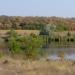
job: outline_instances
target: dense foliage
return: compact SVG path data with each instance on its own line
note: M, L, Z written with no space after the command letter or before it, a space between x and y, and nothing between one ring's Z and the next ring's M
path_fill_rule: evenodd
M17 33L13 30L11 30L10 33L8 40L8 42L9 50L13 53L20 53L21 51L21 49L19 41L17 41L18 37Z
M24 54L26 58L36 58L40 56L42 51L39 49L42 48L43 43L43 39L39 36L37 36L33 34L32 34L29 36L21 36L17 35L17 33L13 30L11 30L10 33L10 35L8 39L8 43L9 49L12 54L17 54L21 53L19 54L23 53Z
M2 15L4 16L0 16L0 29L12 29L10 28L19 29L25 29L29 30L27 29L32 30L38 30L42 29L41 30L45 28L43 27L49 24L50 24L54 25L52 24L57 25L57 29L60 30L75 30L75 18L66 18L52 17L27 17L13 16L6 16Z

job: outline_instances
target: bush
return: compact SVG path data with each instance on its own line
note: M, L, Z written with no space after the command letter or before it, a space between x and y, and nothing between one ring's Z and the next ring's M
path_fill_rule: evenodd
M26 37L22 37L21 40L21 47L24 52L26 57L29 58L36 58L41 55L41 51L40 48L42 48L43 42L42 38L38 36L35 37L31 35L31 36Z
M29 59L31 58L35 59L33 58L37 58L41 55L41 51L40 48L42 48L43 43L43 39L41 37L34 34L32 34L29 36L19 36L13 31L11 31L10 34L8 42L9 48L11 53L15 54L22 53L26 56L25 57Z
M21 51L20 44L17 40L18 35L17 34L15 31L11 30L10 33L10 35L8 41L9 51L10 49L11 53L15 54L16 53L20 53Z
M9 40L9 48L12 53L20 53L21 50L19 42L17 42L15 38L11 37Z

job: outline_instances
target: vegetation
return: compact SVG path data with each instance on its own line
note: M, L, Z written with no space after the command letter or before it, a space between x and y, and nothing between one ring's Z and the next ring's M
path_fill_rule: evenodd
M1 47L2 51L2 53L0 50L0 56L1 60L4 55L5 52L6 52L7 54L7 57L9 57L8 54L17 55L19 56L19 61L18 61L14 59L15 62L11 63L12 59L8 59L8 61L4 56L4 60L3 58L2 62L0 61L0 66L2 66L0 73L1 74L5 73L10 74L14 74L12 75L19 74L28 75L32 74L36 75L57 75L64 75L68 74L71 75L75 73L74 66L75 68L75 62L69 61L65 61L64 59L65 53L62 51L58 52L58 57L62 58L61 59L60 61L50 61L50 59L48 58L45 59L47 60L41 61L43 59L40 57L46 56L51 53L46 53L46 51L48 52L50 51L45 50L49 47L61 47L73 45L75 46L75 32L72 34L73 29L75 31L75 23L75 18L67 18L49 17L30 17L10 16L0 16L0 28L2 31L1 30L0 33L0 49ZM41 59L41 60L37 61L31 61L31 63L29 63L29 62L25 60L25 62L21 60L20 59L20 55L22 55L24 59ZM6 64L7 65L9 66L7 68ZM6 49L5 50L3 53L4 50L2 49ZM16 68L13 66L17 66ZM17 65L14 64L16 63ZM10 61L10 65L9 63ZM27 64L25 63L27 62ZM6 65L4 65L5 63ZM4 30L4 33L3 31ZM33 31L30 31L31 30ZM9 70L10 69L12 70ZM18 72L15 72L16 71Z
M53 46L58 46L56 47L63 45L69 45L73 44L74 46L75 42L75 38L74 40L75 36L69 32L71 31L69 30L73 31L71 30L75 30L75 27L72 26L75 26L71 24L74 24L73 22L75 19L57 18L59 17L23 17L17 16L19 17L15 16L14 17L12 16L0 16L0 29L6 30L5 29L9 31L10 29L11 31L7 33L6 32L6 36L2 36L5 41L3 41L3 45L4 43L8 45L7 46L11 53L16 54L20 53L24 53L25 57L28 58L33 58L33 57L35 58L39 57L42 53L40 49L43 48L48 48L51 44L51 48ZM37 30L38 32L38 34L37 35L33 34L37 32L34 32L34 31L30 33L30 32L26 32L28 33L26 35L24 32L22 36L21 31L18 32L18 33L14 30L19 30L17 29L24 30ZM64 31L69 31L64 35L61 34L61 33ZM57 31L58 33L58 34L56 33ZM31 34L27 35L29 33ZM72 23L71 22L72 20ZM60 34L59 33L60 31Z
M52 17L28 17L14 16L7 16L4 15L0 16L0 29L4 29L3 30L7 29L7 30L12 28L16 30L22 29L23 30L40 30L44 29L44 26L49 25L56 25L57 26L57 30L55 31L61 31L65 30L63 31L70 30L75 30L75 18L66 18Z
M21 36L17 35L17 33L13 30L11 30L9 36L8 41L9 51L10 49L11 53L15 54L22 53L24 54L26 58L36 58L40 56L42 51L39 49L42 48L43 43L43 39L39 36L34 35L36 34L32 34L29 36Z
M17 59L13 59L10 57L6 58L8 57L3 57L5 58L1 58L0 61L0 71L1 69L0 74L3 75L7 75L5 74L10 75L61 75L59 74L64 75L74 75L75 73L75 61L71 61L67 60L69 61L66 60L62 61L56 61L58 60L54 61L49 60L51 61L47 60L49 61L45 60L31 61L30 62L25 60L25 61L21 59L22 60L19 59L15 60Z

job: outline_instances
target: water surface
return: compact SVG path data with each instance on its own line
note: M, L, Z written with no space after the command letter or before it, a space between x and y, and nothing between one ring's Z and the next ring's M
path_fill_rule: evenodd
M74 47L70 47L66 48L62 47L64 48L53 48L45 49L48 51L49 55L49 57L47 58L54 60L60 59L59 54L61 52L65 53L64 54L64 59L69 60L75 60L75 48Z

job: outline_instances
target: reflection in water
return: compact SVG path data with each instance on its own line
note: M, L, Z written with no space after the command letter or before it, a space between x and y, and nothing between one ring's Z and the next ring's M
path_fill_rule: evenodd
M69 54L65 55L65 59L75 60L75 53L71 53L73 54Z
M49 57L48 58L53 60L57 60L60 59L59 54L60 52L64 52L64 59L69 60L75 60L75 48L50 48L45 50L49 51L47 52L49 53Z

